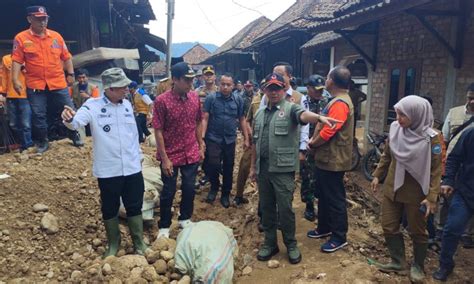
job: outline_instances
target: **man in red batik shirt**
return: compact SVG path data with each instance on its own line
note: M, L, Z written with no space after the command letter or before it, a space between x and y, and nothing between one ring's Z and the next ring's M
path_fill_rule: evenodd
M202 138L202 128L201 124L202 118L201 108L198 94L191 90L195 74L191 67L184 61L171 66L171 75L173 83L172 89L162 94L155 99L153 124L157 146L157 159L161 161L162 178L164 185L160 197L160 210L159 233L157 238L164 237L168 238L172 215L171 210L173 201L176 191L176 185L178 169L181 173L181 186L182 194L180 207L179 224L181 228L189 224L193 211L193 205L195 193L194 186L199 162L204 159L205 145Z

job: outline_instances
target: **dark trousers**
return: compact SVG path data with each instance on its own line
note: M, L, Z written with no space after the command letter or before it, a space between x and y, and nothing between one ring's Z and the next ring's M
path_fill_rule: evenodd
M229 195L232 188L233 172L234 161L235 155L235 143L227 144L221 144L215 143L209 140L206 140L206 150L208 154L207 172L211 185L211 191L218 191L220 186L219 175L221 168L222 170L223 180L222 189L222 193Z
M40 142L47 140L48 130L48 111L50 112L50 116L49 124L53 124L59 127L64 127L61 122L61 113L65 105L75 108L71 99L67 88L64 89L56 90L37 90L27 89L27 94L32 113L32 122L33 136Z
M176 186L178 171L181 173L181 191L182 191L180 207L180 215L177 220L185 220L190 219L193 213L195 190L195 182L199 163L173 167L173 175L169 177L163 174L162 173L163 189L160 196L160 215L159 228L170 228L172 215L171 210L176 191Z
M9 119L9 124L13 131L17 140L21 145L22 149L26 149L33 145L32 139L31 128L31 110L30 105L28 99L23 98L15 99L11 99L7 99L7 104Z
M316 188L317 186L319 194L318 211L318 232L323 233L332 232L331 238L340 241L345 242L348 229L348 221L346 203L346 194L343 181L344 172L335 172L323 170L316 167L315 172Z
M143 143L145 140L145 138L151 134L147 127L147 119L146 114L140 113L138 114L137 114L135 118L136 118L137 129L138 131L139 143Z
M470 208L459 193L455 192L450 203L447 219L443 232L440 259L440 266L449 269L453 268L455 264L453 258L462 234L463 234L469 221L474 214L474 210Z
M142 209L144 190L144 182L142 172L141 172L127 176L120 176L108 178L98 178L98 183L100 191L101 203L101 208L103 220L108 220L117 216L120 205L120 198L121 198L127 213L127 218L143 214L141 210Z

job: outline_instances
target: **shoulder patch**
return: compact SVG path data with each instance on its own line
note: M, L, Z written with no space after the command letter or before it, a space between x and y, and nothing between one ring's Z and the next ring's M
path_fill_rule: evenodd
M442 150L442 148L440 144L435 144L437 145L433 145L432 148L432 153L436 155L437 155L441 154Z

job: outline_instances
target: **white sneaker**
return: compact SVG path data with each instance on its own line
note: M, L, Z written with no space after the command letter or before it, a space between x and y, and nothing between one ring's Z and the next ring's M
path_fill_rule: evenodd
M169 238L169 230L171 229L167 228L160 228L159 231L159 233L156 239L157 240L161 238Z
M194 223L189 219L185 220L182 220L178 221L179 227L181 228L185 228L190 225Z

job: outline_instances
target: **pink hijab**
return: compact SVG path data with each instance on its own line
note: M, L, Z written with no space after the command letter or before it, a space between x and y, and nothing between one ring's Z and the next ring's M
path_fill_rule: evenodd
M431 137L435 136L437 133L431 128L434 122L433 112L430 103L425 99L418 96L411 95L402 98L393 108L403 113L410 119L412 123L409 128L405 128L401 127L397 120L390 125L389 140L392 157L397 161L396 165L394 187L394 191L398 190L403 184L405 179L405 171L411 174L420 185L425 195L429 193L431 162Z

